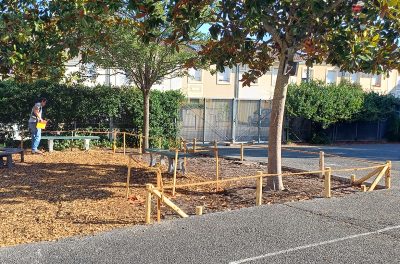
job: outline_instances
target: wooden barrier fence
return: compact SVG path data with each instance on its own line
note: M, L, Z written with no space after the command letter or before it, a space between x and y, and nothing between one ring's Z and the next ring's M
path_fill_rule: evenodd
M312 171L293 173L270 174L259 171L256 175L222 179L218 179L214 181L208 181L183 184L175 184L163 186L163 184L158 184L157 188L151 185L146 185L147 195L146 197L151 200L151 196L156 196L159 201L158 203L164 203L179 215L182 217L187 217L189 216L185 213L169 199L165 196L164 191L174 189L181 188L196 187L217 184L218 188L220 183L237 182L245 180L256 179L256 200L255 202L256 206L262 205L263 183L263 179L266 177L270 177L281 176L285 177L307 175L324 175L324 186L323 195L326 199L332 197L332 189L331 185L332 175L333 172L362 171L374 169L373 171L359 179L356 179L354 175L351 175L351 183L354 187L360 185L362 191L373 191L376 187L379 181L385 176L385 186L387 189L391 188L391 162L388 161L383 165L358 168L354 168L333 170L329 167L327 167L322 171ZM147 206L148 202L151 205L151 201L146 200L146 224L151 223L151 207L152 206ZM375 175L378 175L369 188L363 183ZM161 214L160 210L160 206L157 206L157 220L160 221L159 215ZM203 208L199 209L196 206L196 214L203 214ZM156 182L163 182L161 180Z

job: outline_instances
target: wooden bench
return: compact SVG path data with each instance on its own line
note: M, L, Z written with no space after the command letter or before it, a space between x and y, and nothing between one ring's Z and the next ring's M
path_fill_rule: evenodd
M47 140L48 140L48 144L49 152L53 152L54 142L54 140L84 140L84 142L85 150L89 150L90 146L90 140L98 140L101 138L98 136L42 136L42 139Z
M11 168L14 166L12 156L14 154L20 154L21 156L21 162L24 162L24 150L19 148L0 148L0 156L1 160L0 164L0 168L4 167ZM6 158L6 160L3 159Z
M145 149L145 151L150 153L150 165L151 167L156 165L157 160L157 156L160 156L160 164L165 164L164 161L164 157L168 157L168 173L173 173L174 169L175 151L153 148L148 148L150 149ZM183 175L185 175L186 169L184 158L190 157L194 156L193 155L186 153L179 152L178 155L178 161L177 170L181 171Z

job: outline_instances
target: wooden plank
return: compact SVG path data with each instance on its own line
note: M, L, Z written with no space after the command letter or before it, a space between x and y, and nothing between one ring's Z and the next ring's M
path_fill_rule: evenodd
M152 197L153 185L151 184L146 184L146 193L145 210L145 222L146 224L150 224L151 222L151 201Z
M203 213L203 206L196 206L196 215L202 215Z
M359 185L363 183L365 181L372 177L376 174L380 172L382 169L382 167L380 167L369 173L365 176L357 180L352 184L355 185Z
M177 171L178 161L178 150L175 150L174 166L173 181L173 186L172 195L175 196L176 186L175 188L176 184Z
M263 183L263 178L262 176L263 172L258 170L257 175L260 175L260 177L256 179L256 206L262 205L262 201Z
M390 189L391 187L391 161L389 160L388 162L387 160L388 168L385 175L385 185L386 189Z
M325 170L324 188L324 197L326 198L330 198L331 196L331 169L330 167L326 167Z
M369 188L368 191L369 192L373 191L383 176L386 172L388 168L388 166L385 166L378 175L373 182Z
M161 199L162 203L163 203L168 206L172 209L179 215L184 218L188 217L188 215L177 206L168 198L164 195L162 195L160 191L156 189L153 189L152 192L154 195Z

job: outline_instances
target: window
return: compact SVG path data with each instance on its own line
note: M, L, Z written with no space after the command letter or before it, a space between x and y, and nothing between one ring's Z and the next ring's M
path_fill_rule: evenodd
M360 82L359 79L359 74L357 73L341 72L340 71L341 77L341 79L344 80L348 81L353 84L356 84Z
M277 76L278 72L278 68L276 67L274 67L271 72L271 86L275 87Z
M302 69L302 74L301 79L302 77L302 82L307 81L307 67L306 67ZM313 78L313 70L312 68L308 68L309 74L309 80L312 80Z
M350 76L350 82L353 84L358 84L360 83L359 74L357 73L352 73Z
M328 70L327 72L326 79L326 83L329 84L336 84L337 82L337 75L338 75L336 70Z
M192 68L190 69L189 70L189 77L191 81L200 82L202 81L202 71L200 69L196 69Z
M381 85L381 77L383 76L379 75L373 75L372 78L372 86L380 87Z
M217 84L229 84L230 82L231 73L231 69L229 67L225 67L224 70L224 72L217 72Z

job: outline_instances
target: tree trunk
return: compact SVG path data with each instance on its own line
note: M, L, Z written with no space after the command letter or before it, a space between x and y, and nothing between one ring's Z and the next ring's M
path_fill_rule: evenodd
M142 89L143 95L143 137L142 152L145 153L145 149L149 148L149 139L150 119L150 93L149 89Z
M284 113L287 90L287 87L289 79L289 75L284 73L286 64L293 61L293 54L289 54L285 55L283 51L280 56L279 69L278 71L272 104L271 120L269 130L268 159L268 173L273 174L278 174L282 173L281 154L281 148L282 132L284 117ZM275 190L283 190L284 188L281 175L274 177L267 177L267 185L270 189Z

